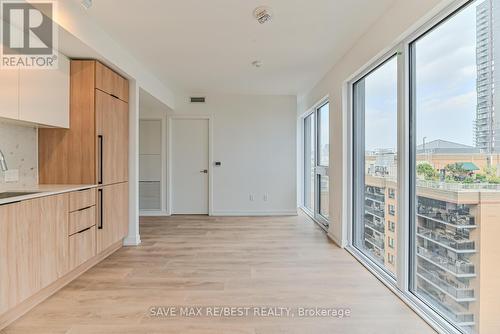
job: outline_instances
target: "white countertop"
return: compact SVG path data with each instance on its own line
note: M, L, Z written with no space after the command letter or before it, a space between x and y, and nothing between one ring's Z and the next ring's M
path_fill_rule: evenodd
M2 184L0 187L0 193L5 192L36 192L31 194L0 199L0 205L41 197L49 196L54 195L75 191L93 188L98 186L96 185L41 185L19 186L10 186L7 184Z

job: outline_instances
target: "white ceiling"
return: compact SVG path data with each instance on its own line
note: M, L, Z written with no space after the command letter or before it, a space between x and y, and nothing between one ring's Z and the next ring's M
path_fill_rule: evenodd
M157 75L159 79L177 90L188 93L287 94L299 94L312 87L355 42L388 8L395 0L157 0L93 0L94 6L86 12L114 38ZM252 14L254 9L261 5L269 5L274 13L273 21L263 25L258 24ZM262 68L253 68L250 63L255 60L262 60Z

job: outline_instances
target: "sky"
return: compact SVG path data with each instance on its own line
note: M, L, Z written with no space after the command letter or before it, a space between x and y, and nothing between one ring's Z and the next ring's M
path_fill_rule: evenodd
M421 145L425 136L427 143L437 138L474 146L473 125L476 114L476 6L485 1L479 0L463 10L416 41L414 45L416 49L416 94L417 111L416 116L417 136L417 145ZM397 64L395 57L365 78L366 102L365 124L366 128L365 144L366 150L385 148L396 150L397 139Z

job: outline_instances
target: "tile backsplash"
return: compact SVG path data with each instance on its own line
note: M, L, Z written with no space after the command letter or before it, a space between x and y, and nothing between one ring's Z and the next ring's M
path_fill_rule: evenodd
M4 173L0 171L0 186L4 187L13 186L21 186L37 184L37 133L37 129L33 127L23 126L4 121L0 119L0 149L4 154L9 170L13 170L17 169L19 172L19 181L14 183L5 183Z

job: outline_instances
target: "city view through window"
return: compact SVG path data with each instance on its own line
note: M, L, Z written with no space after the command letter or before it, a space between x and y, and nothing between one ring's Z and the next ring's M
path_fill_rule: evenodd
M500 117L494 113L500 106L500 94L495 94L495 85L500 88L500 72L493 66L500 63L500 3L492 0L477 0L447 19L411 44L412 61L411 68L412 105L410 111L414 121L413 144L415 171L412 181L416 193L410 195L415 214L411 219L411 291L443 317L466 333L477 333L480 327L492 319L480 311L480 304L487 305L491 296L486 292L496 284L488 281L487 271L496 265L478 267L488 261L499 261L490 234L500 232ZM353 85L355 155L360 161L355 161L355 170L363 171L361 180L354 180L355 201L357 210L354 229L354 245L389 274L395 277L398 241L398 201L397 154L398 67L396 54Z

